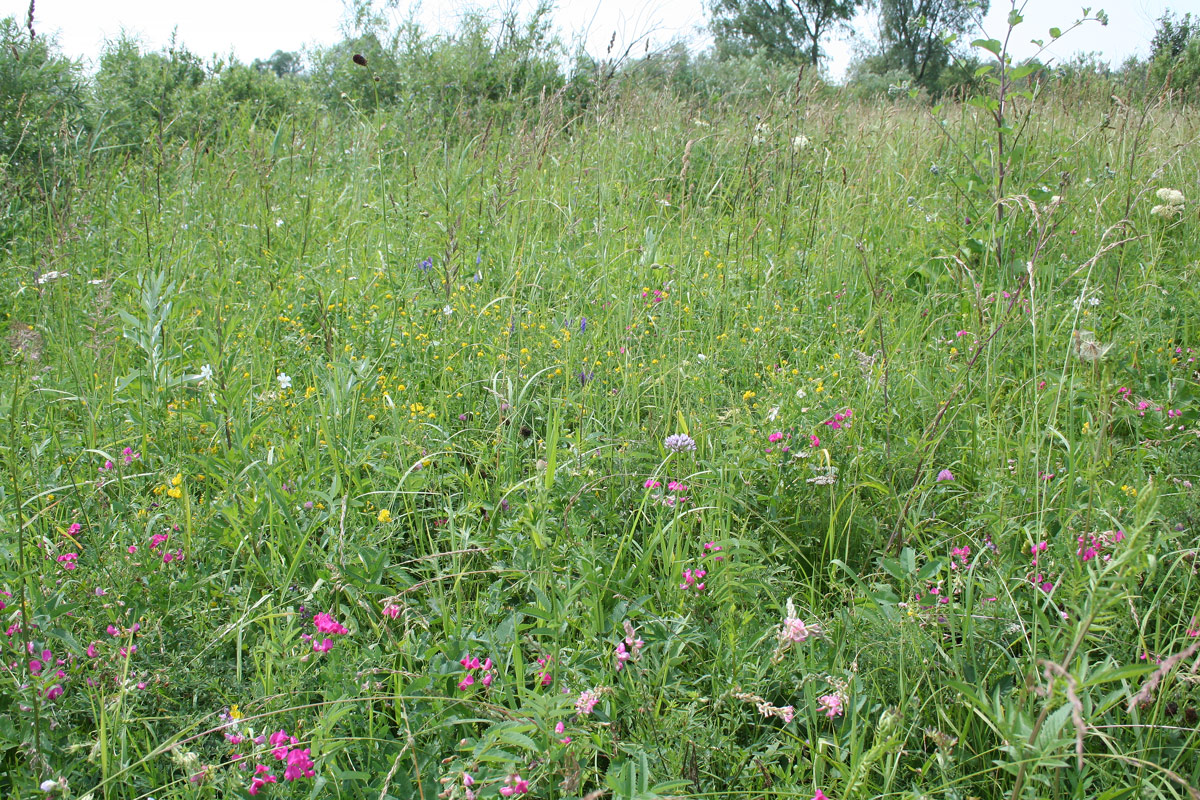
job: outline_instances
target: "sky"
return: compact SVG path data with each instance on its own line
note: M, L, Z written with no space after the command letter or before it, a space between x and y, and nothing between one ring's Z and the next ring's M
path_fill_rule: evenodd
M153 49L167 45L174 30L180 42L202 57L234 54L245 62L267 57L277 50L299 50L306 46L328 44L342 38L343 0L36 0L35 31L56 35L63 52L92 66L105 41L128 31ZM704 34L705 0L558 0L553 17L564 42L582 41L591 54L602 57L615 33L616 51L636 42L639 55L647 38L653 47L679 37L701 46L708 41ZM1094 5L1107 11L1111 22L1105 28L1094 22L1077 29L1047 50L1042 59L1063 60L1076 53L1095 53L1116 65L1130 55L1147 55L1156 20L1168 9L1200 11L1200 0L1111 0ZM1038 47L1029 44L1031 38L1047 39L1050 26L1066 30L1080 15L1082 3L1075 0L1017 0L1024 5L1025 20L1015 31L1017 57L1031 55ZM503 2L530 9L535 0L426 0L421 4L399 1L391 14L399 21L413 10L426 29L451 30L464 7L494 7ZM827 42L825 67L834 79L841 77L857 49L874 38L873 22L865 15L855 21L855 33ZM1002 39L1010 0L994 0L984 26L990 35ZM24 23L29 0L0 0L0 17L14 16Z

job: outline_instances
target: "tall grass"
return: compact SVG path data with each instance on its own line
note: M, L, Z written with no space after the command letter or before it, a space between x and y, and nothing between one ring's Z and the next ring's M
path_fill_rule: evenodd
M1196 535L1197 118L1194 109L1099 100L1038 103L1009 162L1002 216L988 199L995 133L970 105L860 104L790 90L763 104L695 104L617 84L613 96L572 117L554 94L527 121L495 126L364 112L336 121L312 111L265 126L242 114L211 134L83 160L69 197L53 199L8 242L4 257L7 337L3 497L7 644L0 786L16 797L62 777L57 794L98 798L225 796L246 791L260 764L280 780L258 790L290 796L466 797L521 793L542 797L766 796L1187 797L1197 783L1194 661L1169 662L1197 636ZM266 737L283 727L314 765L287 781ZM1151 215L1164 186L1187 195L1179 216ZM810 635L780 638L789 597ZM348 634L314 628L315 614L329 612ZM688 434L696 450L668 451L670 434Z

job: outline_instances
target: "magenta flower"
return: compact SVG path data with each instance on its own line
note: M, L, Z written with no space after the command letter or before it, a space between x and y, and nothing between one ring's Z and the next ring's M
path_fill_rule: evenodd
M332 618L331 614L324 612L316 614L313 618L314 623L319 633L342 635L350 633L346 628Z
M830 718L835 718L843 714L843 699L838 693L821 696L818 700L818 710Z
M937 475L936 479L938 482L945 481L954 481L955 477L952 472L948 469L942 469Z
M781 432L777 431L772 433L768 435L768 441L771 443L775 443L785 438L785 435Z

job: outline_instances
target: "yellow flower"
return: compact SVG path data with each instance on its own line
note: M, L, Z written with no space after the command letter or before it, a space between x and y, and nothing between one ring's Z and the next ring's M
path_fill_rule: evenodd
M168 496L176 499L180 499L183 493L181 488L176 486L171 488L167 492Z
M172 486L176 486L177 487L181 485L182 479L181 473L177 473L172 479L171 482Z
M380 523L387 523L393 520L392 519L389 509L384 508L379 511L377 518Z
M234 720L238 720L242 719L244 715L239 709L238 704L233 704L230 708L229 717Z

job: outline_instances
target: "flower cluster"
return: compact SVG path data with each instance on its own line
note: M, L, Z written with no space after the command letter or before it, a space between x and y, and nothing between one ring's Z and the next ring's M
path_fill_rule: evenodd
M477 672L479 677L479 682L486 688L491 686L497 673L489 656L481 662L477 657L471 657L468 652L459 662L467 672L458 684L458 690L466 691L475 684Z
M1163 203L1153 207L1150 212L1153 215L1165 219L1172 219L1182 214L1186 200L1184 194L1178 190L1164 187L1157 190L1156 197Z
M688 434L674 434L667 437L664 441L664 445L665 449L673 453L678 453L696 450L696 443Z
M795 716L795 709L793 705L781 706L775 706L758 695L742 692L735 692L731 695L736 699L755 705L757 711L765 717L774 717L779 719L785 724L790 723Z
M810 638L823 636L821 626L817 623L806 623L798 617L792 599L788 598L785 607L785 617L777 632L777 646L770 663L776 664L780 662L786 654L794 645L803 643Z
M350 632L339 623L327 612L321 612L313 616L313 622L319 634L346 635ZM306 641L312 641L312 648L314 652L327 652L333 648L333 640L327 636L319 642L311 635L305 634L301 637Z
M1085 562L1097 558L1106 562L1111 559L1111 552L1106 552L1125 539L1125 533L1121 530L1108 530L1101 533L1090 533L1077 536L1077 555Z
M853 415L853 409L848 408L843 411L835 413L831 419L825 421L823 424L834 429L850 428L850 420Z
M621 671L627 661L637 661L640 657L640 652L644 645L643 640L636 636L635 627L626 619L622 624L626 635L623 642L618 643L615 654L616 660L616 670Z
M687 591L692 590L698 593L705 591L705 583L700 580L708 574L705 569L685 569L683 572L683 582L679 584L680 589Z

